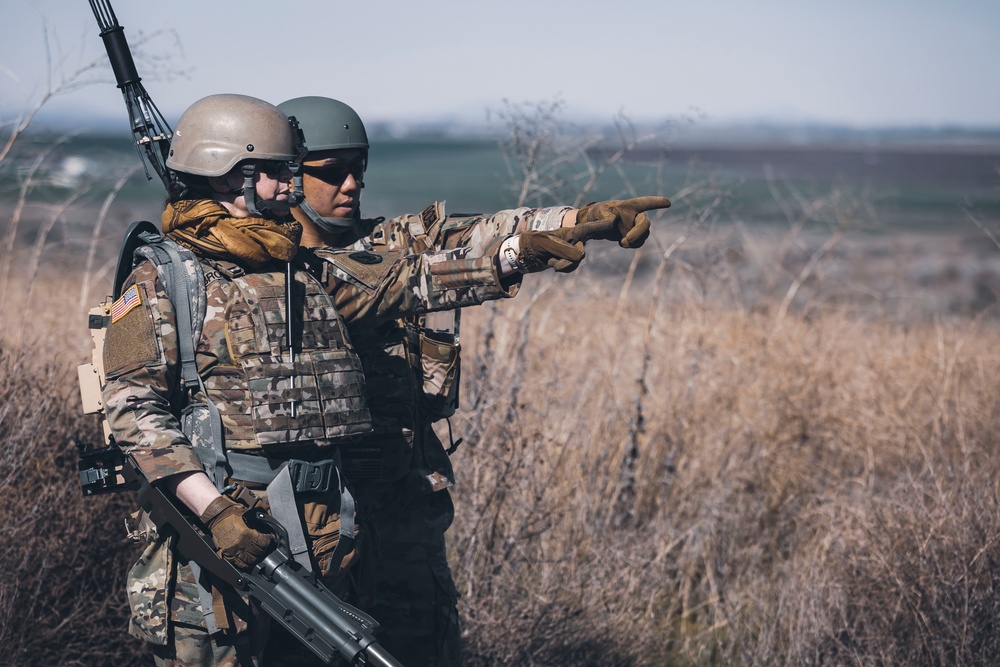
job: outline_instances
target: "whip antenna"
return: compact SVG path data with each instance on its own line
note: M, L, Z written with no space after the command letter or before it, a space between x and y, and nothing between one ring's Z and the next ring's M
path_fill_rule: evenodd
M129 115L132 134L148 180L152 179L147 166L151 166L165 186L169 187L171 180L165 161L168 154L172 130L141 83L123 28L119 23L109 0L88 0L101 30L100 35L104 43L119 88L122 92Z

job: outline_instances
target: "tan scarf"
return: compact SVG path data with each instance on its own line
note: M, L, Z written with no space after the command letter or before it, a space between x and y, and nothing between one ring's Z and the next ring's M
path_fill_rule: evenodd
M168 204L162 216L162 226L166 236L199 253L221 259L229 259L256 269L274 259L288 262L295 256L302 231L301 224L296 221L278 222L258 217L236 218L218 202L211 200L184 200Z

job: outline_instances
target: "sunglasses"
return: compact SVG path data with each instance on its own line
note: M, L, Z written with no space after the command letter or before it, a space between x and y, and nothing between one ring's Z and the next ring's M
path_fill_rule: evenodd
M329 184L334 184L343 183L349 175L359 182L363 180L363 176L366 169L366 162L363 160L357 160L347 165L334 165L318 167L303 166L301 170L313 177L323 181Z
M256 170L260 173L264 174L273 178L281 175L285 173L290 173L288 163L283 161L260 161L256 163Z

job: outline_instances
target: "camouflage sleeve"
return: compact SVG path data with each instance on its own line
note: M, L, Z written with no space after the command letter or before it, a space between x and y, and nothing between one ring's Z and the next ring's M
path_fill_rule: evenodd
M529 231L549 231L561 227L563 215L572 208L564 206L545 208L520 208L500 211L489 216L454 217L445 219L441 224L441 229L438 239L438 247L442 249L465 247L469 248L473 256L481 256L495 239L513 234Z
M494 261L495 248L484 255L476 255L469 247L446 250L407 255L397 251L380 249L367 253L328 249L317 253L328 263L327 286L344 321L351 326L373 326L400 317L476 305L485 302L514 296L519 288L519 280L500 280ZM382 257L379 262L358 268L353 259L365 254ZM382 268L372 269L382 263Z
M460 215L445 217L443 203L436 202L420 213L400 216L384 222L375 227L370 238L371 242L414 254L432 250L452 249L464 247L471 249L471 256L483 256L490 243L498 238L527 231L549 231L561 227L564 214L573 209L567 206L543 208L520 208L500 211L491 215Z
M202 470L198 458L171 411L170 399L178 382L178 355L173 307L159 283L155 267L148 263L141 263L125 285L122 297L112 306L112 319L105 338L104 359L108 380L103 390L105 410L114 437L121 447L131 453L151 483L175 474Z

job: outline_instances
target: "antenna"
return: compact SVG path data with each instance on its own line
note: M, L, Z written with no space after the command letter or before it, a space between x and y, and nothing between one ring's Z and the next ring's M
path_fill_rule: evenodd
M132 134L148 180L152 179L147 164L154 170L166 187L170 186L171 178L165 162L168 154L172 130L141 83L123 28L119 23L109 0L88 0L101 30L100 35L103 40L119 88L122 92L129 115Z

